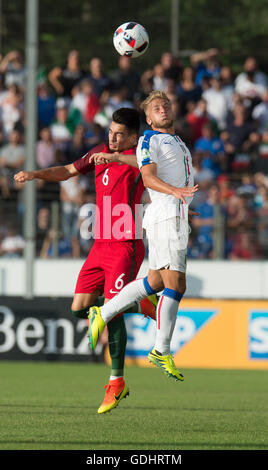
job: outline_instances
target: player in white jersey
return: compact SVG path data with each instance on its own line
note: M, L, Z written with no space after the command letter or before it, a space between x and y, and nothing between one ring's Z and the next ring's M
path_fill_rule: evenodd
M158 190L153 189L156 182L154 179L155 176L163 182L176 188L191 187L191 191L194 183L191 154L186 146L177 135L157 130L147 130L139 140L137 151L138 164L143 175L149 175L152 182L146 183L151 201L146 210L143 223L149 242L149 263L150 269L158 270L164 267L172 270L173 266L181 271L185 272L186 268L186 251L188 239L188 204L191 202L192 198L181 196L179 204L177 197L165 187L162 188L167 192L161 192L159 186L157 186ZM160 106L156 98L152 104L152 108ZM149 168L145 168L148 164Z
M163 289L157 308L157 327L155 345L148 356L149 361L161 368L171 377L177 380L184 380L183 376L175 366L170 350L170 344L175 325L179 303L186 290L186 254L189 230L188 221L188 206L199 186L194 186L191 155L187 147L175 133L173 123L171 104L166 95L159 91L153 91L144 102L142 106L145 112L147 121L153 130L145 131L144 136L140 138L137 150L137 157L144 184L150 193L151 202L146 209L143 224L148 238L149 252L149 269L148 276L143 279L138 279L129 284L115 297L101 308L95 307L90 308L89 323L89 334L90 346L93 350L106 323L131 303Z

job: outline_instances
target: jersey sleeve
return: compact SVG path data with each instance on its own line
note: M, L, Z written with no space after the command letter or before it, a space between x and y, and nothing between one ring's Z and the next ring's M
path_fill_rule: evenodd
M93 152L88 152L88 153L84 155L84 156L73 162L73 164L79 173L84 175L91 171L93 171L95 166L94 162L89 163L89 159L92 153Z
M138 143L137 152L137 157L138 165L140 169L144 166L153 163L158 163L158 157L157 140L151 137L153 137L153 136L145 133L145 135L141 137L140 138Z
M95 163L93 162L89 163L89 159L92 154L95 153L101 152L106 150L106 146L102 145L104 144L99 144L93 148L82 157L77 160L73 163L75 167L78 172L84 175L91 171L95 170Z

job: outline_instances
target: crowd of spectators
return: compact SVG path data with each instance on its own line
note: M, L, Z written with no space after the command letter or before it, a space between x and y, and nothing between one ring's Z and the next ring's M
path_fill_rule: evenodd
M162 53L157 64L140 74L135 67L136 63L127 57L119 57L114 72L106 72L102 60L97 57L91 59L87 67L82 68L79 50L70 51L64 64L53 69L39 77L37 94L38 132L36 151L36 167L41 168L73 162L95 146L105 141L113 112L120 107L130 107L138 109L141 102L151 90L164 90L170 100L174 111L176 132L191 149L196 182L200 188L191 207L201 214L193 219L188 254L190 259L211 259L217 257L228 259L265 259L268 254L268 77L259 67L256 59L252 56L246 59L239 73L235 75L230 67L222 66L220 52L215 49L193 54L185 66L169 52ZM0 256L20 256L24 249L23 230L23 217L24 207L21 184L15 184L13 174L23 168L25 157L25 93L27 72L21 51L12 51L0 60ZM71 257L86 257L93 240L87 239L85 222L92 219L95 198L94 175L73 178L60 184L38 182L36 249L37 256L47 258L52 256ZM145 116L141 114L141 134L147 127ZM215 242L215 236L223 238L221 244Z

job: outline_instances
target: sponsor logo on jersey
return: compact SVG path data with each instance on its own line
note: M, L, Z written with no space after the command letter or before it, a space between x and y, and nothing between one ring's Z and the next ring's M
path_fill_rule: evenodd
M141 151L142 159L142 165L146 165L146 164L150 163L150 153L148 149L147 148L143 148Z
M109 292L113 294L119 294L119 291L117 291L112 289L111 288Z
M142 158L142 159L150 157L150 153L148 149L144 148L141 150Z

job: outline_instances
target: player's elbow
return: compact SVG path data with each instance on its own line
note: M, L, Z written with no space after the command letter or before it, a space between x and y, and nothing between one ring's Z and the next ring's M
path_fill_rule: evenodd
M67 180L72 177L78 175L78 172L73 164L69 164L64 166L64 180Z
M62 180L63 181L65 181L72 177L71 173L67 170L66 170L63 175Z
M152 163L151 164L147 164L141 168L141 172L144 186L146 187L144 188L154 189L154 186L157 181L156 180L157 169L156 164Z
M151 188L152 184L152 177L151 179L150 175L142 175L143 183L144 187L147 188Z
M144 177L141 179L143 180L143 184L145 188L149 188L148 187L147 179Z

